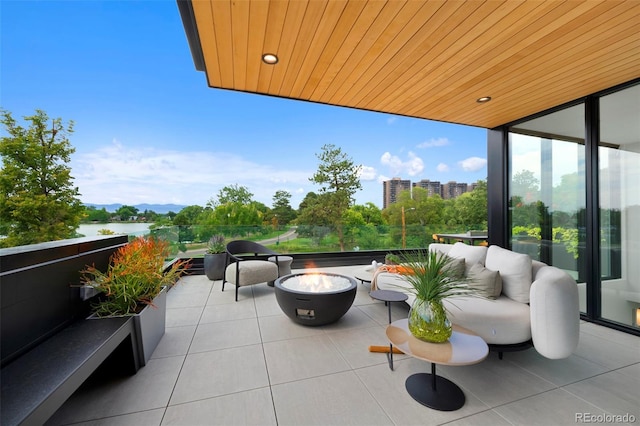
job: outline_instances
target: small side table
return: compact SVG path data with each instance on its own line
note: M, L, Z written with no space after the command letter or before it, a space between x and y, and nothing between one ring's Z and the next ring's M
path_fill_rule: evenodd
M293 257L289 256L281 256L277 256L278 262L278 277L281 277L285 275L291 274L291 265L293 261ZM271 262L276 263L276 256L270 256L267 260ZM274 287L274 281L269 281L267 286Z
M388 306L388 321L390 325L392 323L391 312L391 302L402 302L407 300L408 296L405 294L397 291L387 290L375 290L370 292L370 296L374 299L385 302L385 305ZM389 345L389 353L387 353L387 357L389 364L390 369L393 371L393 345L391 342Z
M373 268L370 264L369 266L361 268L355 273L354 277L359 280L360 280L363 285L366 284L371 284L373 277L374 273Z
M475 364L480 362L488 356L488 346L484 340L469 330L453 325L453 331L449 341L442 343L429 343L418 339L412 335L408 327L408 319L403 319L392 322L386 329L387 338L406 354L431 363L431 373L417 373L408 377L405 383L406 390L414 400L425 406L442 411L452 411L461 408L465 402L465 395L459 386L444 377L436 375L436 364L452 366L462 366Z

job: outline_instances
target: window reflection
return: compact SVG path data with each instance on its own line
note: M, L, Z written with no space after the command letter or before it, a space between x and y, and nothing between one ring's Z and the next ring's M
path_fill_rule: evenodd
M601 280L601 314L603 318L628 325L636 325L636 313L640 305L640 224L640 84L600 98L599 192L601 256L600 260Z

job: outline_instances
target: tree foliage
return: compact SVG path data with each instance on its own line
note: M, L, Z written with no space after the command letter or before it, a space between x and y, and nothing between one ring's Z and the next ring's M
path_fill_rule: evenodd
M133 217L138 215L139 211L136 207L127 205L123 205L117 209L115 213L122 221L127 221L131 219Z
M85 210L85 216L84 220L90 222L94 222L107 223L111 218L110 212L107 212L105 208L98 209L94 206L88 206Z
M273 197L273 206L269 215L269 219L275 219L275 223L278 225L286 225L296 218L297 215L294 209L291 207L290 202L292 196L289 192L282 190L277 190Z
M173 225L184 226L193 225L197 223L198 218L204 210L204 208L200 206L196 205L193 205L182 208L184 209L180 210L173 219Z
M312 225L326 225L337 231L341 251L345 251L345 236L343 228L343 219L345 213L353 203L353 195L362 188L359 178L360 166L356 165L351 158L338 147L331 144L326 144L321 148L322 152L316 155L320 162L317 170L309 180L320 186L319 194L315 202L309 203L301 213L300 222Z
M540 184L539 180L534 175L533 171L527 170L521 170L513 175L511 186L511 193L512 197L519 197L524 203L530 203L539 200Z
M0 221L3 225L2 231L7 237L0 242L4 246L23 245L69 238L73 237L85 209L79 199L79 189L73 186L73 178L68 164L71 155L75 150L67 139L73 132L73 121L64 124L60 118L50 119L44 111L36 110L34 115L23 117L29 123L27 128L20 126L8 111L2 110L1 119L7 135L0 138L0 154L2 158L2 168L0 172Z
M217 202L213 205L219 205L231 203L235 203L239 204L246 205L252 202L252 198L254 194L249 191L247 187L236 184L223 187L218 193L217 198Z
M368 202L363 205L354 205L350 208L360 214L366 223L374 225L380 225L384 224L384 221L381 210L372 202Z

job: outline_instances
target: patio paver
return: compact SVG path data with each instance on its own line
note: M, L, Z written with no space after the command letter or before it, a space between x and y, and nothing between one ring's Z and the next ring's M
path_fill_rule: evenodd
M48 426L78 423L97 425L359 425L437 425L575 424L575 413L631 414L640 419L637 384L640 379L640 338L588 323L581 323L581 342L575 354L564 360L547 360L532 349L523 352L507 353L502 361L492 352L483 363L464 367L442 367L438 372L459 384L468 399L465 406L455 412L441 412L419 405L405 392L404 383L409 374L428 371L429 364L400 354L394 358L395 371L390 371L384 354L368 353L368 345L386 345L387 307L368 296L368 287L359 283L355 304L339 322L321 327L307 327L293 323L279 310L272 288L265 284L240 288L239 302L234 301L233 285L221 292L221 281L210 282L204 275L187 276L168 293L167 331L149 364L133 376L92 378L48 421ZM405 317L409 306L394 303L392 314L394 319ZM350 275L362 265L322 269Z

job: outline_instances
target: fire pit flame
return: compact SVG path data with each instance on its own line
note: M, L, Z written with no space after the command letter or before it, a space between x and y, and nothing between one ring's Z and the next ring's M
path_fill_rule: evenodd
M291 290L314 293L332 292L346 289L351 286L351 282L346 278L339 276L320 273L305 273L307 274L294 275L281 282L283 287Z

